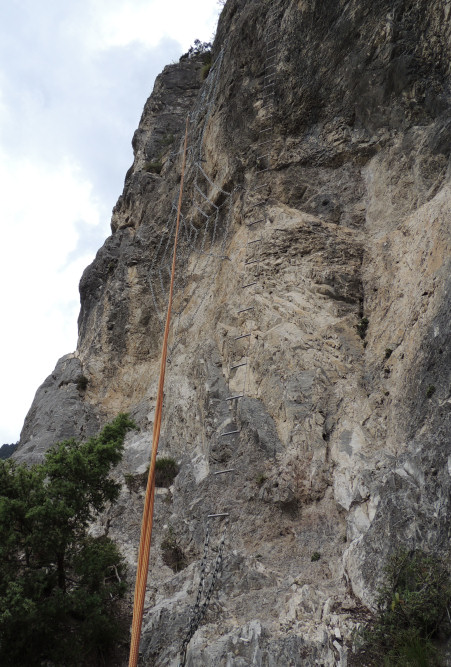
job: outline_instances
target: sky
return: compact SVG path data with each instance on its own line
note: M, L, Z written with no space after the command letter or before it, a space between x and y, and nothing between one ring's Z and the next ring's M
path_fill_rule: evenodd
M220 8L217 0L21 0L0 0L0 284L1 306L0 346L0 444L16 442L37 388L53 370L59 357L76 350L79 303L78 284L82 273L109 234L111 212L123 187L125 175L133 160L131 140L156 76L167 63L176 62L195 40L211 41Z

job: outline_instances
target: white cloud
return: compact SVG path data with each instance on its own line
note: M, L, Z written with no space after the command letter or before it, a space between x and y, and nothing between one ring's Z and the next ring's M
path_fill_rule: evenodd
M165 3L160 0L137 0L132 3L120 3L108 4L100 27L101 39L97 41L105 48L112 46L124 46L134 41L139 41L151 47L155 47L163 35L170 36L181 44L185 50L198 38L202 41L208 41L213 34L216 24L218 13L218 3L214 0L198 0L191 2L184 0L173 0Z
M2 328L0 332L0 345L3 380L0 384L0 403L2 407L3 440L16 440L24 418L38 386L52 370L57 358L73 350L76 344L76 319L79 307L78 298L78 283L82 270L92 258L92 252L87 252L72 261L66 260L78 241L77 219L92 228L99 225L101 205L93 196L91 185L83 179L78 167L67 160L51 169L27 160L15 160L3 153L0 157L0 177L4 223L2 227L2 260L0 264L0 283L2 287Z
M125 174L132 161L131 139L157 74L165 65L179 57L195 39L210 40L218 11L217 0L83 0L40 0L3 3L0 27L0 195L2 203L2 236L0 246L0 274L3 316L0 337L0 363L3 373L1 388L0 443L16 441L37 387L53 369L58 358L76 348L76 317L79 309L78 284L82 272L109 233L110 212L121 191Z

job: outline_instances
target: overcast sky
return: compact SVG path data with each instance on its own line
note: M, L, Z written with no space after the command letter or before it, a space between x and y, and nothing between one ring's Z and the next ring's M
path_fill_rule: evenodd
M215 28L219 9L217 0L31 0L0 0L0 191L1 215L0 270L1 300L0 361L0 444L16 442L37 388L52 371L59 357L75 350L77 335L76 321L79 309L78 283L82 273L109 234L110 213L121 191L126 171L132 162L131 140L155 78L165 65L177 60L197 38L209 42Z

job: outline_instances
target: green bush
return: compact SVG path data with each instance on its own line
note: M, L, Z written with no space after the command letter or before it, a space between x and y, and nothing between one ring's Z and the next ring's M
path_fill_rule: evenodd
M173 482L179 471L179 467L174 459L169 457L156 459L155 474L155 486L161 488L169 488ZM130 493L133 491L137 492L141 489L146 489L149 473L149 469L148 467L144 473L134 474L124 473L124 481Z
M386 348L385 351L385 359L389 359L391 356L393 352L394 351L390 348Z
M211 62L207 62L202 66L200 74L201 80L202 81L204 81L207 77L210 71L212 64Z
M160 487L167 488L171 486L179 471L179 467L174 459L170 457L156 459L155 476L155 486Z
M363 340L366 336L367 330L369 325L369 321L367 317L363 317L356 326L357 332L361 339Z
M161 141L161 143L165 146L169 146L173 144L175 139L174 134L172 133L166 133L163 137Z
M125 433L134 426L127 415L121 414L95 437L82 444L69 440L58 444L46 453L44 463L28 467L9 460L0 462L0 664L4 667L36 667L49 663L60 666L92 664L93 657L105 659L122 635L122 627L116 603L125 591L125 565L114 543L107 537L94 538L88 534L89 525L108 503L117 500L120 487L109 476L112 468L121 460Z
M427 388L426 392L426 396L427 398L431 398L434 394L436 390L435 386L433 385L429 385Z
M420 551L413 552L399 551L390 558L384 572L385 578L378 597L377 606L378 611L372 624L360 630L356 637L359 656L365 655L367 660L364 664L388 667L434 667L441 664L436 647L432 641L441 636L449 636L451 632L448 611L451 601L451 582L449 574L439 560Z
M146 162L144 166L144 170L150 173L160 174L163 166L161 161L148 161L150 162Z
M318 552L314 552L311 557L311 562L315 562L319 560L320 560L321 556L322 555Z

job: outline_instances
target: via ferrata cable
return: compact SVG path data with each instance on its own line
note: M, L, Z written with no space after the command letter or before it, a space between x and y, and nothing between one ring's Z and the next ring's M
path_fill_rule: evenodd
M144 602L147 583L151 538L153 521L155 490L155 471L162 416L163 396L169 334L174 286L177 246L179 231L186 160L189 119L188 115L186 122L183 158L173 254L170 287L160 366L160 372L154 419L151 460L149 470L146 494L142 521L134 599L129 662L129 667L137 667L143 616Z

